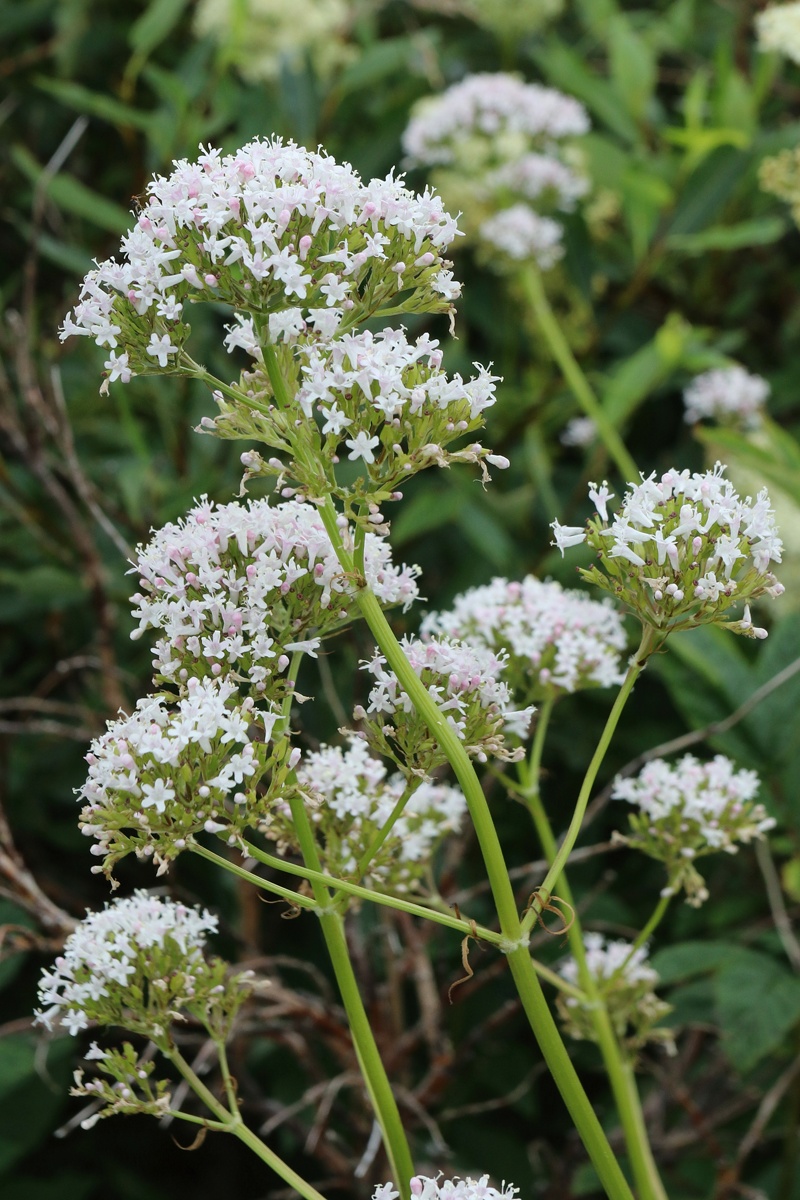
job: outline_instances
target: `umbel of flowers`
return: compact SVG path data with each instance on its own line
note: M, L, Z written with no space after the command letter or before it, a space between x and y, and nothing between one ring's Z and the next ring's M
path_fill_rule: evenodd
M366 742L353 733L348 748L326 746L305 755L297 770L297 783L321 841L320 858L326 873L351 878L401 894L418 889L431 865L432 856L447 834L457 832L467 812L462 791L449 785L388 772L384 762L370 754ZM297 847L297 832L286 804L276 804L262 830L277 843L281 852Z
M738 365L708 370L697 376L684 391L685 419L690 424L705 419L713 419L722 424L730 425L746 430L757 429L762 422L764 408L770 389L766 380L759 376L751 374Z
M606 687L621 683L624 676L620 660L627 641L622 618L609 600L597 602L581 591L565 589L555 581L542 581L531 575L518 582L496 577L490 584L471 589L455 598L450 610L426 615L421 628L423 636L443 636L461 640L472 646L481 645L505 657L504 676L512 691L515 704L521 706L590 687Z
M344 627L353 618L355 581L344 576L316 507L306 502L291 499L274 505L265 500L215 505L203 497L182 520L159 529L147 545L138 547L135 567L142 591L134 595L134 615L140 622L135 638L151 627L161 634L154 651L157 680L185 686L187 680L202 677L229 677L248 686L256 697L268 691L274 699L295 651L315 654L323 638ZM409 607L418 596L418 568L392 564L390 545L377 533L368 533L364 544L366 581L382 604Z
M578 101L562 93L503 73L470 75L441 94L420 102L403 138L409 164L432 168L434 179L446 196L454 196L465 213L466 232L476 235L493 265L532 259L545 269L554 265L562 255L562 226L551 215L570 211L587 190L587 181L576 165L579 160L571 140L589 131L588 113Z
M170 1025L188 1015L205 1027L216 1040L225 1037L234 1015L251 989L251 973L229 976L226 964L218 959L207 959L204 954L206 935L216 930L218 920L208 913L138 891L133 896L113 902L100 911L88 914L66 941L62 955L56 959L53 969L43 972L39 987L40 1008L36 1020L50 1029L64 1026L73 1036L91 1025L116 1025L150 1038L161 1047L168 1046Z
M623 940L608 940L598 933L590 932L584 936L584 951L586 967L605 1003L609 1017L620 1041L633 1052L648 1042L659 1042L673 1048L671 1031L657 1026L671 1010L671 1006L659 999L654 990L659 981L658 973L649 965L646 946L637 947ZM557 998L559 1013L566 1030L577 1039L597 1040L597 1031L592 1012L592 1001L572 995L559 994ZM579 987L580 971L576 959L570 956L559 965L559 974L570 983Z
M414 1200L510 1200L519 1195L519 1189L511 1184L503 1184L500 1190L489 1184L489 1176L485 1175L477 1179L468 1177L464 1179L457 1178L447 1179L440 1175L436 1177L414 1176L410 1181L410 1191ZM399 1193L391 1183L377 1186L371 1200L398 1200Z
M761 804L755 801L759 788L759 778L752 770L737 770L729 759L719 754L706 764L688 754L672 765L663 759L656 759L646 764L637 777L616 780L612 796L636 807L630 815L630 831L623 841L665 864L668 881L661 894L670 896L684 889L689 904L697 907L709 896L704 881L694 865L697 858L719 851L735 854L739 846L761 837L776 824Z
M227 834L233 840L266 816L276 796L286 796L295 759L287 738L272 734L281 712L272 705L256 708L252 698L239 699L234 681L191 678L181 699L160 695L140 699L133 714L109 723L107 732L90 744L88 778L78 795L84 802L80 820L81 832L97 840L91 851L104 861L92 870L110 875L116 862L132 852L157 864L160 872L200 833Z
M661 635L707 623L719 623L734 632L757 638L767 637L766 630L753 626L748 602L762 595L778 596L785 590L770 570L771 562L780 563L782 546L766 489L755 498L740 499L719 462L712 472L669 471L658 478L654 474L628 489L615 515L609 518L608 505L613 496L606 484L590 484L589 495L598 513L583 527L569 527L553 521L554 543L561 551L584 542L597 551L597 564L580 572L584 578L612 594ZM743 618L732 622L727 617L732 608L744 604Z
M506 737L525 739L535 708L514 710L509 686L500 678L508 658L505 652L495 654L486 648L444 638L424 641L406 636L401 643L404 653L471 757L483 763L490 756L515 760L523 754L519 747L509 747ZM393 759L405 770L423 777L448 761L424 718L420 716L381 653L376 652L372 659L362 665L376 680L370 692L366 710L359 705L354 716L362 722L367 740L378 753Z

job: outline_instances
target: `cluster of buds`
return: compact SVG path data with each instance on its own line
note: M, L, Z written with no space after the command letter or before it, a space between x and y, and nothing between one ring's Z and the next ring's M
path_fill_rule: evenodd
M70 1090L70 1095L90 1100L89 1114L80 1121L81 1128L89 1130L100 1120L113 1115L151 1115L161 1119L170 1113L172 1100L171 1084L168 1080L155 1078L157 1064L154 1059L139 1054L131 1043L124 1042L120 1047L103 1050L94 1041L84 1058L95 1068L90 1078L85 1078L85 1071L81 1068L74 1072L74 1085Z
M134 612L140 623L134 638L150 627L162 634L154 648L156 680L185 687L188 680L203 678L231 678L248 686L254 696L278 698L291 655L298 651L315 654L323 638L341 629L353 618L355 581L345 578L316 507L296 499L273 505L264 500L215 506L204 498L184 518L159 530L147 545L138 547L134 570L139 576L141 591L133 596ZM381 604L410 606L417 597L418 568L393 565L390 546L379 534L366 534L364 556L366 580Z
M519 1189L512 1185L503 1183L500 1190L489 1184L489 1175L484 1175L478 1179L469 1178L445 1178L440 1175L436 1177L414 1176L410 1181L410 1192L414 1200L512 1200L519 1195ZM376 1187L371 1200L398 1200L399 1193L391 1182Z
M636 778L616 780L612 798L628 801L639 810L630 815L630 833L621 840L665 864L668 882L661 894L672 895L685 890L688 903L696 907L709 897L704 881L694 865L696 858L720 851L735 854L739 846L761 837L776 824L762 804L754 802L759 788L759 778L752 770L737 770L729 759L719 754L706 764L688 754L672 765L661 758L647 763Z
M77 795L84 802L80 822L82 833L97 840L91 851L104 861L92 870L110 875L116 863L131 852L158 865L161 874L200 832L224 834L233 840L266 815L276 795L285 794L298 752L292 752L286 737L272 735L280 711L273 707L257 709L249 697L240 702L233 681L191 678L184 695L174 705L162 695L141 699L132 715L109 722L107 732L90 744L88 779Z
M685 417L686 422L692 424L704 419L714 419L720 423L748 430L758 428L762 420L764 408L770 389L766 380L759 376L751 374L738 365L713 369L698 375L684 391Z
M388 774L385 763L371 755L364 741L354 734L347 748L326 746L305 755L297 770L297 782L321 841L320 856L325 871L338 877L351 878L401 894L418 890L428 871L435 851L447 835L458 831L467 809L460 789L414 777L408 781L401 773ZM279 850L296 847L296 832L287 805L279 804L274 807L262 831L279 845Z
M472 758L484 763L489 756L516 762L524 753L519 746L510 749L507 738L515 741L526 738L535 709L513 710L510 688L500 677L509 658L505 652L495 654L489 649L443 638L424 641L406 636L401 644L406 657ZM398 762L404 771L424 777L448 761L424 718L420 716L382 654L376 652L372 659L362 665L377 680L370 692L366 711L361 705L355 709L355 719L361 721L369 744L380 754Z
M403 329L341 334L325 343L307 343L299 327L286 333L277 352L283 387L288 387L289 404L275 394L268 370L258 363L242 376L238 400L216 393L219 415L204 426L223 438L251 437L277 450L280 457L250 460L248 475L277 475L284 495L298 490L282 488L285 480L297 486L310 499L332 494L342 500L348 513L363 503L379 504L397 497L396 489L421 470L461 461L483 464L484 479L488 478L486 462L502 469L509 462L475 442L452 452L448 447L482 428L485 410L494 404L497 378L476 362L477 377L466 381L457 373L450 378L441 368L442 355L438 343L426 334L411 342ZM249 351L256 357L260 352L257 338L247 337Z
M114 901L100 911L88 914L67 940L52 969L43 972L39 986L39 1000L43 1008L37 1011L37 1022L49 1029L64 1028L73 1036L93 1024L119 1026L152 1039L161 1049L169 1047L171 1024L188 1017L202 1025L216 1041L224 1038L239 1007L253 988L250 972L231 976L224 961L204 957L206 935L216 930L218 920L208 913L138 891L130 897Z
M753 625L748 603L761 595L778 596L785 590L769 569L772 562L780 563L782 546L766 489L755 498L740 499L719 462L713 471L698 473L670 470L657 479L654 474L628 489L617 513L610 520L607 505L613 497L606 484L590 484L589 494L598 514L583 527L569 527L553 521L554 543L560 550L585 542L597 552L598 564L580 572L585 579L607 591L661 635L707 623L717 623L734 632L756 638L767 637L767 631ZM743 617L737 621L728 620L729 610L744 603Z
M470 75L437 97L421 101L403 137L409 163L433 168L436 183L446 196L455 195L465 214L467 232L475 236L492 265L499 267L531 259L544 269L551 267L563 256L561 224L550 215L571 211L588 189L587 181L576 165L577 153L569 141L589 130L588 113L578 101L555 90L524 82L513 75L501 73Z
M422 622L422 636L446 636L505 655L504 675L517 705L545 700L586 688L614 686L624 678L620 657L627 642L622 618L608 599L598 603L581 591L563 589L559 583L528 576L519 582L496 578L488 585L476 587L456 597L449 611L428 614Z
M671 1010L671 1006L659 999L654 990L659 981L658 973L649 965L646 947L636 947L623 940L606 940L601 934L590 932L584 936L584 950L587 970L602 998L615 1031L620 1041L634 1052L649 1042L660 1042L670 1050L674 1049L671 1031L657 1026ZM573 995L559 993L556 1004L566 1031L576 1039L597 1040L591 1001ZM558 966L559 974L572 985L580 987L580 969L575 957L569 957Z

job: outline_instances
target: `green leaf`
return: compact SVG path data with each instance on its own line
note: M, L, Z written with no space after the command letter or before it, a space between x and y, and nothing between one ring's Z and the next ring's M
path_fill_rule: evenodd
M92 115L117 126L135 128L147 133L151 133L156 114L139 110L112 97L95 92L77 83L40 76L35 80L39 89L51 95L63 104L78 111Z
M100 228L116 234L122 234L128 231L132 223L131 214L118 205L93 191L77 179L64 173L49 175L25 146L16 145L11 148L11 159L19 170L36 185L43 179L44 191L59 208L84 218Z
M643 120L654 90L656 79L656 64L655 57L650 47L633 29L627 17L620 12L610 20L608 27L609 65L614 88L625 104L628 111L637 122Z
M84 601L86 593L85 584L78 575L47 564L43 564L26 570L0 568L0 621L5 622L48 612L59 611Z
M456 519L462 507L463 499L460 493L454 489L426 489L417 492L410 501L404 504L399 516L392 522L393 542L399 546L415 538L440 528Z
M614 87L607 81L598 77L587 68L582 57L559 40L551 39L543 49L532 49L531 54L542 73L551 83L581 100L602 123L626 141L634 143L639 141L639 129Z
M771 484L782 491L796 503L800 505L800 470L796 459L797 443L784 431L773 432L769 427L768 439L763 445L757 444L749 437L735 430L726 427L697 425L694 430L695 436L702 442L718 451L723 451L729 467L735 474L737 466L755 472L757 487Z
M356 91L370 88L385 81L391 76L403 73L419 74L419 64L423 47L419 36L404 36L384 39L370 44L343 73L339 82L339 89L343 95Z
M66 1099L69 1073L75 1050L73 1038L61 1038L49 1044L46 1057L40 1056L38 1039L28 1034L0 1038L0 1175L36 1146L51 1128Z
M717 1009L723 1036L723 1047L733 1065L742 1072L746 1072L779 1046L785 1036L800 1020L800 980L788 969L769 956L750 950L740 950L736 958L725 964L718 974L715 986Z
M670 316L653 339L616 367L602 387L603 406L615 425L619 426L627 420L655 388L667 380L681 362L691 329L681 318Z
M131 25L128 32L128 42L131 49L143 58L148 56L171 32L177 24L188 4L188 0L152 0L147 9Z
M715 970L741 952L741 948L737 943L720 941L699 940L683 942L663 948L651 956L650 964L659 976L659 985L675 984Z
M462 498L458 516L458 525L466 540L471 543L480 556L499 570L505 570L514 559L515 549L513 542L502 524L483 506L470 501L464 502Z
M719 146L704 160L690 176L677 203L667 230L668 235L692 233L707 227L716 214L729 199L734 188L752 161L752 154L729 146Z
M789 222L778 216L772 216L742 222L727 226L715 226L703 231L692 233L671 233L665 241L668 249L692 255L700 255L710 250L734 250L749 246L770 244L782 238L790 227Z

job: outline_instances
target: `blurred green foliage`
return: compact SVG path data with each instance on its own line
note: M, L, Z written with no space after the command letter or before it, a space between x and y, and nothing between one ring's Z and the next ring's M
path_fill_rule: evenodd
M10 1200L239 1196L243 1200L282 1194L245 1152L216 1138L183 1155L154 1123L115 1121L53 1141L53 1129L78 1111L65 1092L78 1049L69 1038L44 1043L29 1030L37 973L63 939L67 919L107 899L78 831L72 789L82 781L85 742L119 706L130 706L149 686L148 647L128 640L129 549L204 493L225 501L239 490L238 448L192 432L212 403L200 389L148 378L99 398L100 354L90 345L60 347L56 331L92 259L111 255L149 176L208 141L230 149L259 134L284 134L348 160L368 178L401 163L400 137L414 101L476 70L512 70L575 95L590 109L594 129L584 143L590 177L608 212L602 238L574 213L553 298L576 352L643 470L698 466L720 454L783 494L788 522L800 520L799 242L784 205L758 189L758 163L800 137L800 73L755 49L750 2L573 0L558 19L515 41L490 34L453 3L351 3L347 64L321 79L310 61L283 61L273 82L245 82L227 48L195 36L187 0L0 0L0 308L0 624L2 800L10 833L0 826L0 1194ZM657 1058L642 1063L646 1105L673 1200L800 1197L798 1154L800 977L774 926L777 868L749 851L708 869L712 899L702 911L678 908L658 933L655 958L680 1036L678 1066ZM515 1180L525 1196L589 1195L596 1189L551 1083L538 1067L503 971L474 952L475 979L447 1004L447 987L461 972L458 940L363 911L351 934L371 1019L406 1098L401 1101L421 1163ZM486 440L513 465L487 492L457 470L416 481L393 525L397 553L423 566L423 592L438 608L464 586L532 570L572 584L575 571L549 548L548 521L582 519L586 480L609 472L601 452L564 448L558 434L577 409L513 288L462 253L456 273L466 282L454 339L434 321L451 371L492 360L504 381ZM333 1197L366 1196L380 1161L352 1179L371 1132L367 1112L345 1083L322 1134L306 1090L353 1065L311 922L287 926L224 879L205 877L192 862L175 872L174 888L223 912L225 952L258 960L295 1004L250 1032L236 1068L254 1125L273 1122L278 1149ZM752 647L711 628L677 640L641 682L604 769L604 778L655 745L724 718L800 656L800 617L791 585L767 644ZM790 917L800 904L800 674L725 731L709 735L701 749L723 752L762 774L764 801L779 821L773 845ZM691 375L723 361L732 354L772 383L768 442L757 446L731 431L706 430L701 444L684 425L679 392ZM586 859L573 870L588 927L625 935L642 926L661 885L649 865L619 852ZM562 826L611 701L593 692L560 705L545 755L545 794L556 829ZM468 842L442 861L442 893L478 920L491 919L476 848ZM499 803L496 820L514 868L538 857L524 812ZM345 712L354 699L353 667L370 649L359 629L328 660ZM578 1043L574 1057L602 1117L613 1120L594 1048ZM194 320L193 338L223 374L216 313L207 309ZM339 718L325 699L305 712L309 742L334 736ZM598 813L583 841L602 843L620 822L611 805ZM743 1159L739 1151L766 1095L776 1100ZM540 933L537 952L547 961L561 955L558 941ZM126 867L123 887L153 883L145 869ZM423 956L432 963L429 992L414 981Z

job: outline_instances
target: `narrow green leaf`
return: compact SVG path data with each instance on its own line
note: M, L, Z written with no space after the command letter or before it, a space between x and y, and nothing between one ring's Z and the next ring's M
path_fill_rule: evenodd
M633 29L627 17L620 12L612 18L608 26L609 66L614 88L635 121L643 121L654 90L656 79L656 60L651 48Z
M639 130L613 86L608 81L597 76L587 68L582 57L558 40L549 40L544 48L531 50L535 61L542 73L551 83L580 99L601 122L626 141L633 143L639 141Z
M116 234L122 234L130 228L132 223L131 214L118 205L93 191L76 178L64 173L49 176L26 147L17 144L11 148L11 158L17 168L35 185L43 179L45 192L59 208L84 218L100 228Z
M749 246L770 244L782 238L791 226L783 217L772 216L742 222L727 226L714 226L706 230L693 233L672 233L665 239L668 249L692 255L700 255L710 250L734 250Z
M711 153L690 176L679 199L671 218L667 232L669 235L692 233L705 228L729 199L734 188L752 161L751 153L728 146L720 146Z
M174 29L188 4L188 0L152 0L149 6L130 27L128 34L128 42L132 50L142 57L148 56Z
M51 95L66 106L99 118L117 126L136 128L148 134L151 130L155 114L142 111L106 95L96 93L77 83L40 76L35 80L39 89Z

